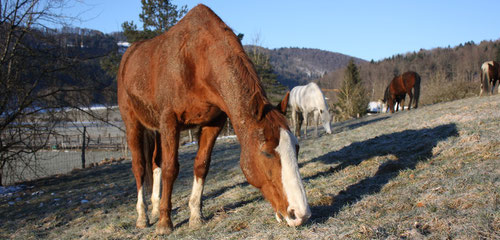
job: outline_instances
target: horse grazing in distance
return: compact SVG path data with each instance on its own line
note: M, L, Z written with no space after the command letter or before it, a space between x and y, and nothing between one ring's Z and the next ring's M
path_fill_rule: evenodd
M144 202L143 186L148 179L153 182L152 191L152 216L159 215L156 231L159 235L169 233L174 229L171 217L172 206L171 199L174 182L179 172L178 151L180 130L200 126L199 147L194 163L194 175L192 191L189 201L190 215L189 224L192 228L202 225L202 194L211 159L211 154L217 137L224 125L226 118L230 119L241 146L240 166L248 182L259 189L270 203L279 221L285 220L289 226L302 225L311 215L302 181L298 169L297 159L299 146L297 140L290 131L284 112L287 106L288 99L284 99L277 107L270 105L254 67L233 31L209 8L200 4L188 12L178 23L165 33L152 39L134 43L126 52L122 58L118 74L118 103L126 129L127 140L132 154L132 170L136 180L138 216L136 226L141 228L149 225ZM161 178L161 200L159 194Z
M413 103L414 108L418 108L418 104L420 93L420 83L421 79L419 75L415 72L410 71L402 74L393 78L389 85L386 89L384 96L383 102L386 103L391 113L394 113L394 104L401 102L402 109L404 110L404 102L407 93L410 99L408 110L410 110Z
M395 96L394 101L393 101L395 104L395 111L398 111L401 105L402 102L403 104L403 109L404 107L404 102L406 95L406 93L403 94ZM390 95L389 86L388 86L385 91L384 94L384 99L382 100L381 101L385 103L391 96ZM386 105L386 109L385 112L389 112L389 104L384 104ZM394 111L394 107L393 105L393 109Z
M490 94L493 94L496 83L499 82L499 86L500 84L500 65L495 61L487 61L482 64L481 69L481 79L480 96L482 96L483 92L483 91L488 92L489 85L491 85L491 90ZM500 87L496 87L498 88L498 93L500 93Z
M309 113L313 113L313 117L315 125L315 135L318 136L318 123L320 118L324 128L328 134L331 134L331 127L330 125L331 119L324 95L316 83L312 82L306 85L294 87L290 92L289 100L289 104L292 110L292 119L296 136L300 138L300 129L302 124L302 120L305 120L304 137L307 137L308 115ZM300 112L302 115L302 119L299 115Z

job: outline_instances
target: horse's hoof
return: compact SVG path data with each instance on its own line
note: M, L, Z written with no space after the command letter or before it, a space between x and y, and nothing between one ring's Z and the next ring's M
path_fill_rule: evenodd
M166 235L172 233L173 230L173 226L171 222L161 221L160 221L157 226L156 231L157 234L162 235Z
M199 228L203 225L204 221L200 218L190 218L189 221L189 227L193 229L195 229Z
M140 229L142 229L148 227L148 220L145 218L141 218L143 219L137 219L136 223L136 227Z
M153 221L151 222L158 220L159 218L159 211L156 209L157 210L153 209L153 211L151 213L150 221Z

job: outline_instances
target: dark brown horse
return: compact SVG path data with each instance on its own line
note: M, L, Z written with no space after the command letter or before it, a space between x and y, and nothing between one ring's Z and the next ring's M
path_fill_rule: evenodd
M500 84L500 65L495 61L487 61L482 64L481 69L481 79L480 96L482 96L483 92L483 91L488 92L489 86L490 84L491 86L491 90L490 94L493 94L496 83L499 82L499 86ZM500 93L500 87L496 87L498 88L498 92Z
M398 111L401 105L402 102L404 106L404 102L406 95L406 93L403 94L395 96L394 100L392 101L395 103L396 111ZM384 99L381 101L386 102L387 100L387 99L391 98L389 87L388 85L384 93ZM389 105L387 104L386 112L390 111L389 110Z
M413 103L414 108L418 108L418 104L420 92L420 83L421 79L419 75L415 72L410 71L402 74L402 75L394 77L390 84L386 89L383 100L387 105L391 112L394 113L394 104L401 102L402 109L404 110L404 103L406 95L408 93L410 100L408 108L410 110Z
M152 174L153 181L152 206L153 216L159 214L157 233L170 233L173 229L171 218L171 197L173 184L179 172L178 153L180 131L198 125L200 126L199 149L194 161L194 179L189 205L191 213L189 221L190 227L202 224L201 197L211 158L211 153L217 137L228 117L231 121L241 146L240 165L249 183L260 189L264 196L271 204L279 221L284 219L290 226L298 226L305 222L311 215L297 165L298 144L296 138L290 132L287 121L282 112L286 111L288 96L283 100L278 109L270 105L254 67L234 33L217 15L204 5L198 5L186 14L186 16L167 32L153 39L133 44L123 56L118 75L118 101L127 133L127 138L132 155L132 168L136 181L138 194L137 209L138 214L137 227L146 227L148 223L143 196L143 183ZM159 191L160 187L159 182L161 176L161 201Z

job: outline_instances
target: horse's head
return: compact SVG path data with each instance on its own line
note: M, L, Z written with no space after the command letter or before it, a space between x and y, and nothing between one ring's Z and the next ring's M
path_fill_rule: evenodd
M332 133L331 128L331 117L329 112L328 109L321 109L319 110L322 123L323 126L325 130L328 134L330 134Z
M255 126L247 126L255 129L251 132L247 139L246 144L242 143L241 162L241 167L249 183L260 189L266 199L271 203L278 221L285 220L289 226L297 226L302 224L309 218L311 214L306 195L299 172L297 161L299 146L296 138L290 131L287 125L286 119L281 112L285 112L288 100L286 96L284 101L279 106L279 110L273 107L268 105L257 114L259 120Z
M390 93L389 86L387 86L384 92L384 96L382 100L383 103L387 103L387 102L391 96L390 97Z

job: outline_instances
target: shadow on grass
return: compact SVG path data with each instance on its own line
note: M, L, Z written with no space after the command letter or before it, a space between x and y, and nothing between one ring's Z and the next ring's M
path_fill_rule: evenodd
M390 116L384 115L377 115L373 117L372 118L372 119L367 120L366 118L356 119L336 123L332 125L332 134L335 134L346 131L351 130L367 125L380 121L390 118Z
M367 125L380 121L390 118L390 116L386 115L376 115L374 116L370 116L358 119L354 119L335 123L331 124L332 134L336 134L347 131L351 130ZM314 133L315 126L309 126L307 130L307 138L299 138L302 139L313 139L317 138ZM318 127L318 135L320 136L327 135L324 129L321 124ZM303 128L300 133L303 134Z
M398 175L400 170L414 169L418 162L423 161L432 157L432 150L438 143L458 134L456 124L447 124L432 128L428 128L416 130L407 130L390 134L383 135L361 142L356 142L338 151L329 153L312 160L310 162L319 161L329 164L333 164L338 163L338 165L327 170L302 179L306 182L312 179L331 175L349 166L356 165L367 159L378 156L384 156L390 154L397 156L397 160L391 160L381 165L375 175L362 180L355 184L349 186L332 199L331 203L327 205L313 206L311 222L320 223L326 221L329 217L334 216L345 206L353 204L361 200L364 196L374 194L379 192L385 184Z

